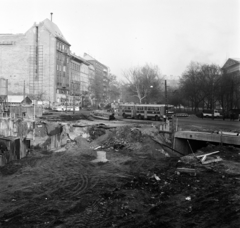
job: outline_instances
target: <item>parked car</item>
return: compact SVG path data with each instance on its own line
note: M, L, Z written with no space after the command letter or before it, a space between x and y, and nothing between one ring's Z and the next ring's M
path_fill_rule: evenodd
M222 116L218 110L203 110L202 115L203 119L204 117L208 117L221 118Z
M51 109L53 110L58 111L65 111L66 109L67 108L62 105L58 105L60 106L55 106Z
M73 109L73 106L67 106L67 111L73 111L74 107ZM77 106L75 106L75 111L79 111L79 107Z
M190 116L186 113L176 113L175 116L178 117L187 117Z

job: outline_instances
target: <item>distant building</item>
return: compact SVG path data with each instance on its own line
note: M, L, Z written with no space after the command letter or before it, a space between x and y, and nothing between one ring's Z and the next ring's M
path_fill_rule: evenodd
M86 53L84 53L84 58L94 67L95 71L95 82L96 86L94 86L95 100L97 103L106 102L108 99L109 81L109 76L108 78L109 72L109 71L108 67L101 63L97 60L93 58L93 57Z
M69 100L69 104L73 104L74 101L76 105L81 105L83 97L88 91L89 84L88 69L89 63L81 57L74 54L71 54L70 67L70 83Z
M95 94L95 70L94 66L90 63L89 68L89 87L88 92L89 90L89 95L90 101L92 105L95 105L96 101Z
M226 62L221 69L222 69L223 75L224 76L227 78L228 85L227 89L227 93L226 98L225 98L227 102L224 102L228 105L225 107L223 107L224 109L229 111L235 109L240 109L240 83L239 85L240 79L240 58L229 58Z
M240 58L229 58L223 66L222 69L223 72L227 74L236 75L240 75Z

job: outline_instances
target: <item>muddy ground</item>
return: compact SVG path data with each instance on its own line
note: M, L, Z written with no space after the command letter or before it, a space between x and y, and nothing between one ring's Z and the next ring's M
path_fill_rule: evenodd
M167 149L151 138L156 137L164 142L164 137L157 135L155 131L145 133L129 126L115 128L105 129L98 132L90 130L91 140L79 139L66 145L66 152L57 153L36 149L25 158L21 160L12 162L5 166L0 168L0 227L97 227L140 227L187 228L194 227L205 228L214 227L223 228L227 227L240 228L240 149L232 146L208 145L201 149L201 153L220 151L219 155L223 161L206 165L187 159L181 159L180 155ZM94 150L99 144L103 147L99 150L106 151L106 157L109 161L105 163L92 163L96 156L96 150ZM181 168L190 168L191 172L180 172Z

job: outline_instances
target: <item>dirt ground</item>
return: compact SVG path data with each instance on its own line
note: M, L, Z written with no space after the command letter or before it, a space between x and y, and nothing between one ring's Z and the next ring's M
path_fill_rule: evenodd
M207 228L213 227L222 228L240 228L240 149L232 146L209 145L200 149L202 153L221 151L217 155L221 157L222 161L206 165L181 158L179 154L167 149L151 138L157 137L160 141L164 141L164 137L157 134L155 130L144 131L138 126L124 126L108 129L89 128L91 140L80 138L74 142L67 143L66 152L57 153L36 149L24 159L12 162L0 169L0 227L62 227L90 227L94 228L105 227L139 227L188 228L192 227ZM105 151L108 162L93 163L97 153L95 146L103 146L98 150ZM186 169L193 170L189 172L178 171Z

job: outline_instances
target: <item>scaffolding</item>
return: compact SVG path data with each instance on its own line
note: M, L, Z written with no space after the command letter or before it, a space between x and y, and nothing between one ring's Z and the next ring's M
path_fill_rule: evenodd
M29 67L29 93L34 96L34 99L39 99L39 96L42 96L43 92L43 46L41 45L37 45L39 46L30 46L30 50Z

